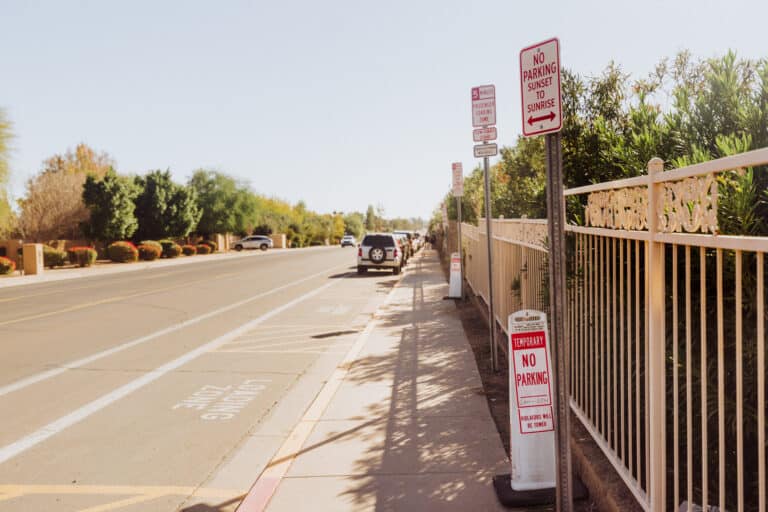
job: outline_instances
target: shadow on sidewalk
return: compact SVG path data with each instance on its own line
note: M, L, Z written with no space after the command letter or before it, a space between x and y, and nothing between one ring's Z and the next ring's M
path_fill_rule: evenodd
M395 301L385 308L377 330L386 332L387 336L370 340L350 369L345 382L367 389L384 388L386 398L367 406L358 419L362 423L355 428L328 434L327 441L351 436L369 448L354 461L353 475L345 477L349 483L343 495L359 509L375 506L375 510L485 510L497 508L490 478L506 464L506 457L486 404L473 355L463 333L452 301L443 301L445 281L436 259L428 254L414 260L413 269L404 279L403 286L412 291L410 303Z

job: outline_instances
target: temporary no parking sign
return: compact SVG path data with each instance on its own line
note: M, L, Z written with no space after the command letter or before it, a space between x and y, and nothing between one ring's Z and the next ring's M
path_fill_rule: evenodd
M523 135L527 137L531 136L561 131L562 125L562 116L559 41L557 37L523 49L520 53L520 69Z
M511 361L510 388L515 390L515 402L513 406L516 410L520 434L529 434L554 430L551 384L551 366L549 361L547 323L545 314L537 311L525 311L510 315L514 319L510 324L510 357Z

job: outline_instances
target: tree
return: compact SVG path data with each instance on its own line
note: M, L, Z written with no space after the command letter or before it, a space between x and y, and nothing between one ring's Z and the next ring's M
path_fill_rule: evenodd
M10 142L13 137L12 130L12 126L6 115L4 110L0 109L0 239L9 236L14 224L14 216L10 204L7 187L10 172L9 165Z
M43 172L27 181L26 196L18 202L20 208L19 221L19 231L26 240L44 242L56 239L75 239L81 237L81 224L89 218L89 212L83 201L83 187L87 177L80 173L75 174L59 172Z
M41 171L27 182L27 195L18 202L20 208L19 221L19 230L25 238L37 241L45 241L62 238L78 238L82 237L81 224L88 219L88 211L82 199L83 186L87 175L92 175L97 178L103 177L115 161L105 152L98 153L81 142L74 151L69 150L63 155L55 155L45 160Z
M216 171L201 169L195 171L189 182L189 187L195 191L197 204L200 214L196 232L206 235L231 232L236 233L245 233L253 230L260 223L256 217L258 206L258 200L245 183L239 182L227 175Z
M62 155L57 154L47 159L43 163L42 173L56 173L81 174L85 175L92 174L98 177L102 177L111 169L117 167L114 160L107 152L97 152L85 144L80 142L73 151L69 148L66 153Z
M367 209L365 220L365 229L370 232L375 231L376 229L376 212L373 205L369 205Z
M139 193L135 200L136 207L135 211L138 222L137 238L144 239L158 239L187 236L197 225L200 218L200 211L197 204L196 192L193 188L180 185L172 181L170 171L164 171L156 170L144 176L137 176L135 180Z
M345 234L350 234L359 239L364 235L365 231L363 214L356 212L347 214L343 216L344 230Z
M83 230L88 237L107 242L126 239L131 237L139 226L134 214L135 208L134 200L138 192L132 179L120 176L113 170L109 170L101 180L92 175L88 176L83 186L82 197L84 203L90 212L90 221L83 224Z

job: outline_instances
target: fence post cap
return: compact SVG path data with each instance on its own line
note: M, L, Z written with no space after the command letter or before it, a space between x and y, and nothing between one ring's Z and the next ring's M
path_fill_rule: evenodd
M663 172L664 165L664 161L658 157L654 157L648 162L647 167L649 174L654 174L659 172Z

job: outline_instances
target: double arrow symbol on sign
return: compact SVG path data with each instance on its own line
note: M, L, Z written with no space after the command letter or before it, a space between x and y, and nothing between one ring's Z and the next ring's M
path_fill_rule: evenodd
M556 116L554 112L551 112L547 115L546 115L538 117L529 117L527 121L529 125L533 125L533 123L546 120L553 121Z

